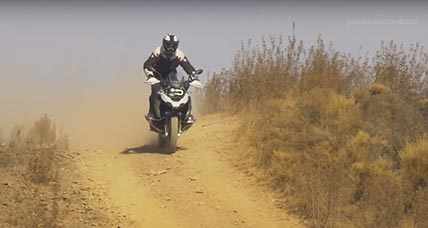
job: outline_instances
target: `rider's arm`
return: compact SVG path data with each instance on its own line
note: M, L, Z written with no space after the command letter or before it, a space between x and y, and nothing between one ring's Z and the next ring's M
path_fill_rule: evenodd
M147 77L148 78L149 78L154 76L154 72L152 70L156 64L159 58L159 51L157 48L149 57L144 63L143 67L143 71Z
M188 75L190 75L194 74L195 70L195 69L189 61L187 57L184 54L184 53L179 50L177 50L177 58L178 56L180 66L181 66Z

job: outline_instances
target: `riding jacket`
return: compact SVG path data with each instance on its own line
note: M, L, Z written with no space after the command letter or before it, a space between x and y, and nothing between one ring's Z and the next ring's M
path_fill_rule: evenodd
M180 65L186 73L190 75L194 73L195 69L191 64L188 59L181 50L177 49L174 55L170 56L165 55L162 51L162 47L156 48L145 62L143 68L145 73L148 78L154 76L158 79L165 79L170 72L176 72L176 68ZM154 73L153 69L160 73L162 78L158 78L159 76Z

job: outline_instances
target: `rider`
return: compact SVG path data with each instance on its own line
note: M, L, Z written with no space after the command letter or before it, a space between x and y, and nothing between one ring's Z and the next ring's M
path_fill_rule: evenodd
M193 80L197 80L194 67L190 63L188 59L181 50L178 49L179 40L176 35L169 33L162 39L162 45L154 50L150 56L145 62L143 68L147 78L147 83L151 85L151 94L149 99L150 105L147 117L154 120L160 119L160 98L158 94L161 88L160 83L156 83L158 80L169 79L177 80L177 67L181 66L184 70ZM194 118L190 111L191 108L189 106L189 115L187 116L185 121L190 124L194 122Z

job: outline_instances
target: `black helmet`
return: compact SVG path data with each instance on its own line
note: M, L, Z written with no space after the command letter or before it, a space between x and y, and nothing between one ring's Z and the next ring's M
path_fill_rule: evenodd
M168 56L174 55L178 47L179 41L176 35L171 33L169 33L163 38L162 43L162 52L163 52Z

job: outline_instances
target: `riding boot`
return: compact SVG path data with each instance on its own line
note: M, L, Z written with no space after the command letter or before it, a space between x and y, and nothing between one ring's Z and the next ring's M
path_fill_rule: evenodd
M190 125L194 123L196 120L192 113L192 102L190 96L189 98L188 109L185 119L185 123Z
M149 103L150 103L148 116L152 118L153 119L157 119L157 120L161 118L160 111L160 98L158 92L160 89L160 85L152 85L151 89L152 89L151 95L150 95L149 99Z

